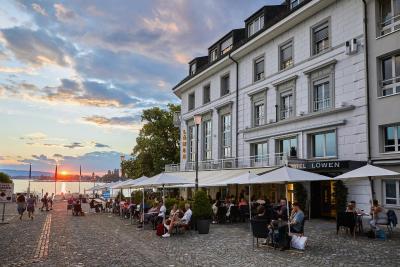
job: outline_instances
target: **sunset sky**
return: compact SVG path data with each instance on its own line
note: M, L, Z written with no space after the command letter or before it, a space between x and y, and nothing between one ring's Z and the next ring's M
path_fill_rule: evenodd
M195 56L206 55L209 46L233 28L243 27L245 18L266 4L276 4L283 1L239 0L191 0L61 1L17 1L1 0L0 10L0 168L26 170L31 162L34 170L53 171L55 162L61 163L61 168L73 172L78 172L80 163L85 173L96 172L100 174L108 169L119 168L119 154L130 154L141 126L140 118L141 110L155 106L165 107L168 102L180 103L171 90L172 86L185 77L188 71L187 62Z

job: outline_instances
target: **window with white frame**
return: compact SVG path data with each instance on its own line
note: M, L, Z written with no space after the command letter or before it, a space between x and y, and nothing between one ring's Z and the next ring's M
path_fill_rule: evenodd
M215 61L218 57L218 49L216 48L212 50L211 49L210 56L211 62Z
M264 101L259 101L254 103L254 126L259 126L264 124L265 122L265 110Z
M203 104L209 103L211 99L210 92L211 94L210 89L210 84L209 84L203 87Z
M223 96L229 94L230 90L230 81L229 77L230 78L229 74L226 75L222 77L221 78L221 96Z
M256 163L261 162L266 162L268 157L268 142L265 142L261 143L257 143L251 144L252 146L252 162Z
M315 112L325 110L331 108L331 96L330 81L326 79L318 81L316 81L313 86L313 100L312 98L313 110Z
M191 92L188 96L188 109L189 111L194 109L195 107L195 93L193 92L192 94Z
M297 157L297 136L293 137L278 140L277 145L278 145L278 149L277 150L280 156L295 157Z
M221 154L222 158L227 158L231 157L232 150L231 125L231 114L226 114L221 116L221 144L222 142L221 150L222 148Z
M233 37L231 37L229 38L223 42L221 44L221 55L223 55L230 51L232 49L233 45Z
M304 1L302 0L291 0L290 3L290 8L292 9L296 7Z
M400 54L396 54L386 58L382 59L381 64L382 79L381 84L381 96L387 96L391 95L398 94L400 93Z
M196 72L196 63L192 63L190 67L190 75L194 75Z
M329 24L328 20L325 22L317 26L312 28L312 54L315 55L320 53L324 51L330 47L329 25Z
M194 162L195 160L195 153L196 153L195 149L196 145L195 132L195 125L193 125L188 127L188 146L189 155L188 159L190 162Z
M400 29L400 0L380 0L379 2L380 14L380 34L383 35L387 34Z
M261 15L255 19L250 23L248 25L248 37L249 37L256 33L260 30L263 29L264 25L264 15Z
M293 101L294 103L293 91L291 90L283 92L282 91L280 98L280 119L283 120L289 118L293 116Z
M211 160L212 158L212 121L210 120L206 120L208 121L204 121L202 126L203 130L203 160Z
M264 57L260 57L254 61L254 82L258 81L264 78Z
M384 205L400 205L400 180L396 179L392 179L394 180L384 180L383 183L383 193Z
M311 135L311 150L312 154L311 156L315 158L320 158L335 157L337 156L336 139L336 132L334 131L330 131L328 132L316 133Z
M400 152L400 124L396 124L398 125L393 125L383 126L383 137L384 135L383 150L385 152Z
M294 42L290 41L280 46L279 50L280 54L279 56L280 60L280 70L282 70L291 67L293 64L293 43Z

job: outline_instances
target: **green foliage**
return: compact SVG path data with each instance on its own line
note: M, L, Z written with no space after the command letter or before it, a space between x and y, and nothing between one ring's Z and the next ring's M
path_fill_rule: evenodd
M178 204L179 207L179 200L178 200L175 198L166 198L165 201L165 205L168 210L171 210L174 204Z
M295 200L299 203L301 209L304 210L305 210L307 202L307 191L303 185L302 183L294 183L294 196Z
M133 200L135 204L142 203L143 199L143 192L141 190L132 192L133 194Z
M0 172L0 183L13 183L9 175L5 174L7 173Z
M200 190L195 193L194 201L193 206L193 216L198 219L207 219L211 218L212 212L211 204L210 204L209 200L205 191Z
M133 178L137 178L143 175L150 177L162 172L166 164L169 164L179 162L179 136L180 138L179 128L174 127L173 122L173 117L176 112L180 112L180 106L178 105L168 104L168 110L164 110L157 107L149 109L143 111L142 118L143 126L139 133L139 135L136 139L136 145L133 150L132 159L123 162L122 167L127 177Z
M348 190L343 181L339 180L335 182L334 187L334 194L336 205L336 212L343 212L346 210L347 204L347 200Z
M120 191L119 191L116 197L116 199L124 201L125 199L125 198L124 194Z

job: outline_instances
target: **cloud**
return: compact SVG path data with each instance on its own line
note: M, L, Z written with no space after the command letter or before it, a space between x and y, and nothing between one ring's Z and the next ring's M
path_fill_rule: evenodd
M64 147L72 149L79 148L83 148L84 146L79 142L73 142L73 143L65 145L64 146Z
M140 123L141 117L140 115L132 116L113 117L107 118L108 117L94 115L94 116L87 117L83 117L84 120L98 125L114 125L127 126L136 124Z
M38 13L44 16L47 16L46 10L38 4L36 3L32 3L32 7L34 11L35 10Z
M53 155L53 157L58 158L63 158L63 155L57 153Z
M94 142L93 143L94 147L97 148L110 148L110 146L105 144Z
M37 141L41 141L46 139L47 137L47 135L41 132L33 132L35 133L31 133L24 136L20 137L20 140Z
M56 13L55 14L55 15L59 21L63 21L64 22L69 21L75 18L75 13L71 10L62 5L63 4L58 4L54 4L54 8Z
M32 30L22 27L14 27L12 28L2 29L0 32L6 43L6 48L12 51L16 58L31 65L40 66L48 64L54 64L62 66L70 66L72 63L72 58L77 51L74 47L58 37L50 35L47 31L41 30Z

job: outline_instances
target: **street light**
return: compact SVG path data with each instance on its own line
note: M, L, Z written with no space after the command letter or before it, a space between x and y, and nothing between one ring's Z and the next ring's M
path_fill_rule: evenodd
M198 191L198 158L199 154L198 150L199 132L199 125L200 125L202 120L202 116L200 115L195 115L194 118L194 122L196 126L196 146L195 163L195 169L196 173L195 186L195 190Z
M125 159L125 155L121 154L120 156L121 162L121 177L123 180L125 175L124 172L123 167L123 163Z

